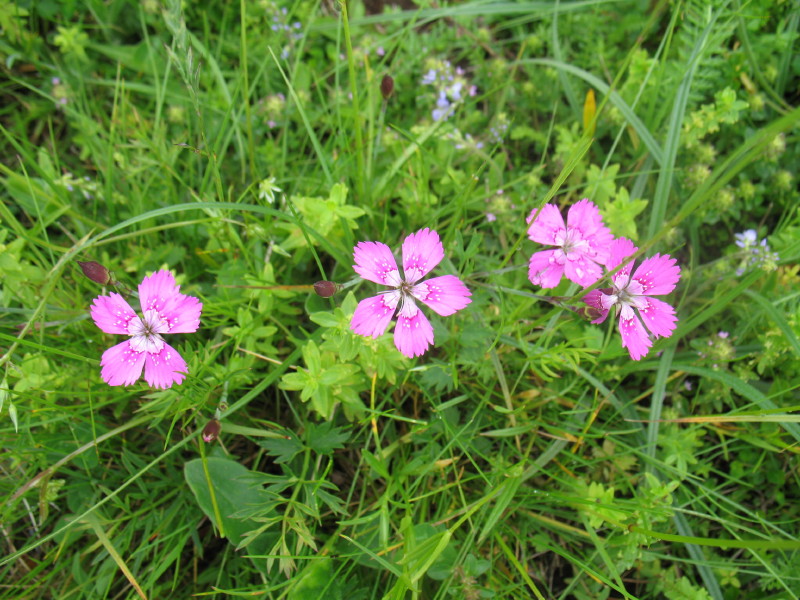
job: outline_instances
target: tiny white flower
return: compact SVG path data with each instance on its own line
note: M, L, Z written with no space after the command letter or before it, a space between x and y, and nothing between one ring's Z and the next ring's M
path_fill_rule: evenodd
M271 205L275 200L275 192L280 192L283 190L276 186L274 177L269 177L259 182L258 187L258 199L266 199Z

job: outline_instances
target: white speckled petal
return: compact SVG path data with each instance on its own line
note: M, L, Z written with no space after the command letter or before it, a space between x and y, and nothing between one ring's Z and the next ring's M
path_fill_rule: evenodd
M533 284L546 288L554 288L560 283L564 270L563 260L559 262L556 250L545 250L533 254L529 261L528 277Z
M168 344L164 343L163 347L159 353L146 353L145 370L145 379L149 385L156 388L165 389L170 387L175 383L180 384L184 380L187 369L187 364L178 352Z
M392 319L399 299L399 292L391 294L382 294L367 298L359 302L351 320L350 327L356 334L373 337L378 337L384 333Z
M673 291L680 277L680 267L677 266L676 260L668 255L663 255L657 254L644 260L635 271L632 279L640 283L643 295L663 295L668 294Z
M630 316L626 315L624 308L623 308L619 322L619 329L622 340L622 346L627 348L632 359L638 361L648 353L652 343L644 327L631 310Z
M406 237L402 245L402 258L405 281L410 284L414 284L439 264L444 257L444 251L438 233L427 228L424 228Z
M359 242L354 249L354 270L363 278L376 283L397 287L401 281L399 271L394 257L391 250L387 245L380 242Z
M161 270L144 279L139 287L141 308L145 314L151 310L157 311L167 326L166 330L162 328L156 331L160 333L190 333L196 331L199 327L202 305L197 298L180 293L180 286L177 285L171 271Z
M101 361L101 376L106 383L113 386L123 385L128 386L136 382L140 376L145 363L146 353L135 351L130 345L130 340L127 340L110 348L103 353Z
M470 303L471 292L463 282L453 275L445 275L427 280L414 287L412 291L414 296L441 316L449 316L462 309Z
M394 336L395 345L401 353L410 358L424 354L434 341L434 335L432 326L422 312L418 310L414 316L410 318L402 315L398 315Z
M540 209L533 209L527 219L527 221L530 225L528 229L528 237L532 240L541 244L552 245L558 245L557 236L564 233L566 228L564 221L557 206L553 204L547 204Z
M117 293L111 293L107 296L102 295L95 298L90 308L91 316L96 325L103 331L107 333L128 335L128 327L131 320L138 318L135 312L121 295Z

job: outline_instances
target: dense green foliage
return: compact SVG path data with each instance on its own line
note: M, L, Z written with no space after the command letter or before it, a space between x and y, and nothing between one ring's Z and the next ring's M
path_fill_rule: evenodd
M395 598L570 598L800 598L800 325L799 102L798 8L781 0L489 2L349 5L302 0L294 4L108 0L0 0L0 436L0 597L7 598ZM614 234L633 238L643 255L670 253L682 267L681 283L669 299L680 316L676 332L635 363L621 346L613 320L595 326L574 310L580 289L566 281L546 298L527 280L527 259L540 247L526 238L527 214L550 201L566 207L585 196L597 203ZM99 357L114 341L92 324L87 307L105 289L84 277L75 260L100 261L129 289L157 269L172 269L184 291L204 302L201 330L174 338L190 369L185 383L166 390L109 386L100 378ZM456 273L473 290L472 304L452 317L432 317L437 344L421 358L409 360L396 351L390 333L374 340L353 334L348 325L357 302L378 289L353 273L352 248L360 240L378 240L397 250L404 236L426 226L440 233L447 255L436 273ZM313 294L309 285L327 278L345 286L329 300ZM752 229L770 248L736 246L735 234ZM217 442L203 443L202 430L215 417L222 423ZM394 80L388 99L380 91L385 74ZM427 83L431 71L453 77ZM450 114L434 121L445 99Z

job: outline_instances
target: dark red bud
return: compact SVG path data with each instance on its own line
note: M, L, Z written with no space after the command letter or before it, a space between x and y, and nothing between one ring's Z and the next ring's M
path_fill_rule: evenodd
M388 99L392 94L394 90L394 79L389 75L387 74L383 76L380 86L381 93L384 99Z
M205 443L210 443L214 441L218 438L221 431L221 425L220 421L216 419L211 419L205 426L202 433L202 437Z
M334 282L328 281L319 281L313 284L314 290L316 294L324 298L328 298L331 297L341 289L340 285Z
M105 286L112 282L112 276L108 269L99 263L92 261L85 262L77 261L85 276L92 281Z

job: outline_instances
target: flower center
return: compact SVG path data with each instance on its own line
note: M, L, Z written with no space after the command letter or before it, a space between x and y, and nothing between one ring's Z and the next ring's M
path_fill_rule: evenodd
M590 254L591 249L587 241L584 239L580 230L573 228L560 229L556 234L554 241L560 252L557 252L557 262L563 265L564 259L573 260L583 255Z
M414 293L428 290L423 284L419 284L415 285L407 281L402 281L396 290L399 294L400 306L398 311L398 315L408 318L412 318L417 314L418 310L415 299L417 297Z
M145 351L149 353L158 353L163 349L165 342L160 334L169 330L169 325L161 316L158 311L152 309L144 312L143 318L135 317L131 319L128 325L128 332L131 337L129 342L131 349L137 352Z
M632 297L627 289L618 290L617 295L617 301L621 304L632 304Z
M566 232L562 246L564 253L568 256L572 253L584 254L589 250L587 240L584 240L580 232L569 227Z

